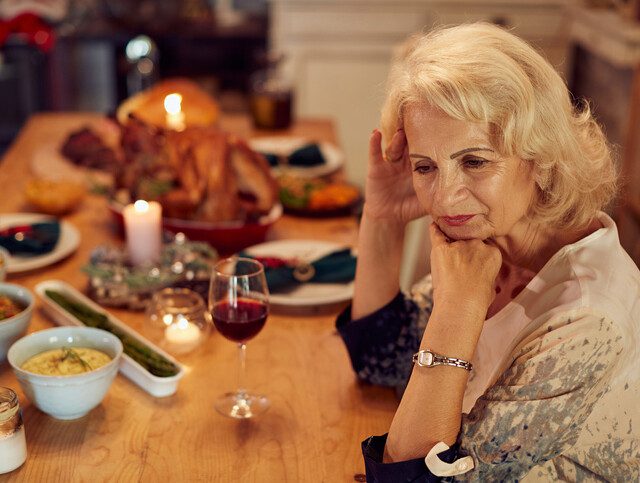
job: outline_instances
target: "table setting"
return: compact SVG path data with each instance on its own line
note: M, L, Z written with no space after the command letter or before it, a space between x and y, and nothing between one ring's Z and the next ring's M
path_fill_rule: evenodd
M340 170L346 161L336 145L331 121L298 119L277 137L292 140L286 151L279 151L270 132L256 129L248 115L206 111L208 126L191 125L189 106L194 94L186 87L179 109L159 110L161 121L155 126L150 118L142 128L150 137L139 137L128 146L151 145L147 154L138 151L128 155L155 163L153 184L143 184L147 171L119 172L130 181L126 199L116 193L126 185L122 179L93 176L98 162L73 163L59 151L74 134L87 127L110 125L103 115L84 113L45 113L33 115L0 164L0 179L5 191L0 207L0 293L17 303L18 311L0 319L0 386L8 390L0 394L0 446L11 438L17 466L0 478L18 481L49 477L73 481L92 478L145 481L165 477L229 481L350 480L364 472L358 444L365 435L384 432L398 404L393 390L359 385L353 376L345 349L335 331L334 319L352 297L356 258L357 219L350 210L315 217L286 211L279 177L293 175L329 185L343 183ZM28 359L55 350L54 365L77 363L84 372L72 375L37 375L23 368ZM69 178L56 175L71 171L80 196L63 207L26 193L35 185L42 192L68 191ZM42 166L42 146L58 146L60 170ZM193 164L192 178L177 178L172 163L189 158ZM74 397L69 388L70 376L86 382L87 394ZM106 354L106 364L93 369L85 348ZM306 175L300 159L319 154L326 159L311 164ZM114 141L99 135L101 157ZM59 387L41 397L39 384ZM234 194L226 205L215 189ZM299 149L291 166L303 172L289 171L287 159ZM227 156L204 166L221 149ZM158 191L158 179L173 188ZM3 428L3 413L11 422L11 429ZM263 154L280 157L274 166ZM137 109L134 101L126 106L129 115Z

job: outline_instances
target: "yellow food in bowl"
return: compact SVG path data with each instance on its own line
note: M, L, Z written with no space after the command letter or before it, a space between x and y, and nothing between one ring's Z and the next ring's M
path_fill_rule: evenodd
M41 212L53 215L61 215L67 213L77 206L85 194L85 186L76 182L39 179L35 179L28 182L25 189L25 194L28 201L36 207Z
M95 349L78 347L67 348L49 350L31 357L20 367L24 370L37 374L56 376L62 376L79 374L95 370L105 365L111 361L111 357L104 353Z

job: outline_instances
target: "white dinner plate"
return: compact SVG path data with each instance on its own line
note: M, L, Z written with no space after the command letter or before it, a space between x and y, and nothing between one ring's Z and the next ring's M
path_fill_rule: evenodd
M328 304L346 301L352 299L354 282L353 281L346 283L303 283L286 293L271 294L269 298L271 304L286 306L307 306ZM308 240L279 240L255 245L244 250L248 255L264 257L295 258L310 262L329 254L344 247L344 245L324 241Z
M26 257L22 256L11 256L8 261L7 269L7 273L18 273L43 267L59 261L69 255L76 250L80 242L80 232L70 223L60 219L60 234L58 242L53 250L46 254ZM0 230L11 226L35 223L35 222L51 220L52 217L40 214L24 213L17 213L13 214L0 214Z
M276 176L285 172L300 177L311 178L328 175L334 172L343 166L345 160L344 154L338 147L331 143L325 142L319 142L318 146L325 160L324 164L306 167L301 166L271 167L272 171ZM251 149L263 153L275 154L279 156L287 156L297 149L313 141L299 137L276 136L250 139L248 143Z

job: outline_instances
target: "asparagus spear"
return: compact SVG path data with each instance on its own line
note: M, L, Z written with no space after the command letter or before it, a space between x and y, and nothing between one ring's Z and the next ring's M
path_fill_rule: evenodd
M123 345L124 352L141 365L152 374L161 377L169 377L178 373L178 369L176 365L109 322L108 318L105 314L95 311L89 307L66 296L56 291L46 289L45 294L52 300L87 326L102 329L112 333L120 339Z

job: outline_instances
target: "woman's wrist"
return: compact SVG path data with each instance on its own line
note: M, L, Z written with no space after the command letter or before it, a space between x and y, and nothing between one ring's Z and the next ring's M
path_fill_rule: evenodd
M491 302L477 297L467 295L460 295L446 294L442 294L434 295L434 306L441 308L442 311L453 312L461 312L473 316L485 316Z
M399 229L391 224L369 218L367 214L363 213L358 236L358 261L357 265L351 315L356 319L368 314L381 307L395 296L399 289L399 276L404 240L404 229Z
M376 214L374 209L373 211L369 205L365 202L363 206L362 215L363 218L367 217L366 218L377 223L383 222L387 227L393 230L401 230L403 233L407 223L396 216L388 216Z
M455 305L450 303L443 306L434 301L434 308L422 338L420 349L429 349L435 352L451 357L455 357L468 361L472 359L482 329L486 314L486 309L484 313L476 304L462 303Z

